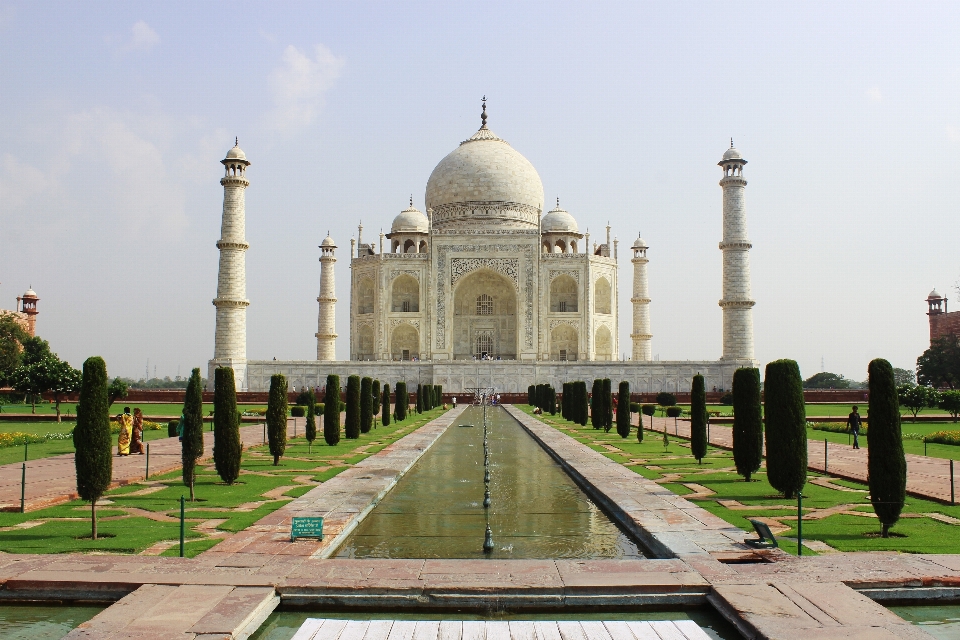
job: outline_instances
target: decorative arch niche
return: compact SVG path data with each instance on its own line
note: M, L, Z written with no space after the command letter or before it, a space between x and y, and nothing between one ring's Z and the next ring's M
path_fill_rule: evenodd
M419 312L419 284L417 280L408 274L403 274L394 279L391 288L391 312Z
M374 335L372 326L366 324L359 326L357 334L357 359L362 360L373 360L375 355L374 344Z
M578 331L572 326L568 324L560 324L551 331L550 338L550 352L552 360L559 360L576 361L579 347L579 338Z
M612 336L609 329L605 326L601 326L596 330L595 337L595 360L600 360L607 361L612 360L613 352Z
M395 360L410 360L415 358L419 358L420 343L419 338L419 332L416 328L409 324L403 323L394 328L391 337L391 357Z
M578 285L574 278L568 275L560 275L553 279L550 285L550 312L577 312L579 296L578 293Z
M363 276L358 283L357 288L357 313L360 315L370 314L374 312L374 285L372 279Z
M611 306L612 291L610 283L605 277L600 277L595 284L595 297L594 301L595 307L595 312L601 314L611 314Z

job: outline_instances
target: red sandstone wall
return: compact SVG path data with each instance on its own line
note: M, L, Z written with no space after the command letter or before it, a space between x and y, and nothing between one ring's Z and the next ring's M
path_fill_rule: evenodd
M935 339L949 335L960 335L960 311L955 312L934 314L929 316L930 334L931 344Z

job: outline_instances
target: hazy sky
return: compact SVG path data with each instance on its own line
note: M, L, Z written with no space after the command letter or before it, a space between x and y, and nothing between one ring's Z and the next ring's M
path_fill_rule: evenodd
M953 283L960 277L956 242L960 197L960 3L575 2L39 3L0 2L0 307L10 308L30 284L41 296L38 332L76 367L89 355L104 355L112 374L140 377L149 358L151 375L185 375L212 357L223 157L236 136L251 162L247 200L248 357L309 360L315 356L320 242L329 229L338 243L338 357L348 357L349 241L361 219L370 240L413 198L422 210L425 184L435 164L479 127L480 97L487 94L490 127L529 159L541 174L548 203L556 197L598 239L608 219L621 242L620 351L629 354L631 270L626 248L640 232L648 243L653 350L663 360L718 358L721 350L721 199L719 159L732 137L745 158L757 359L795 358L805 378L822 368L862 381L869 359L880 356L909 369L928 343L925 297L934 285L960 309Z

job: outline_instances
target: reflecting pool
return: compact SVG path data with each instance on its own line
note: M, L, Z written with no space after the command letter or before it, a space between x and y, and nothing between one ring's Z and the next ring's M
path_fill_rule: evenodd
M358 558L635 558L643 555L637 544L612 522L502 407L469 407L359 525L338 550L337 557ZM484 414L487 422L490 459L490 508L484 510ZM484 533L489 522L495 547L491 553L483 553Z
M0 637L4 640L59 640L80 624L92 618L103 610L103 606L16 605L3 603L0 607Z
M887 607L893 612L908 622L922 627L925 632L936 638L946 640L954 640L960 637L960 605L955 604L943 605L916 605L894 606Z

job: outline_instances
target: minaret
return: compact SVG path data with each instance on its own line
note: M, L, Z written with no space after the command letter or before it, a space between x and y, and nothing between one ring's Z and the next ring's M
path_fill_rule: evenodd
M221 162L227 170L220 182L224 189L221 236L217 244L220 254L217 295L213 302L216 307L216 321L214 357L209 364L209 380L212 385L214 368L221 366L234 368L236 385L239 390L246 389L246 310L250 303L246 298L245 263L245 253L249 246L245 239L245 190L249 184L245 171L250 164L237 142Z
M36 334L36 323L38 311L37 304L39 298L31 284L27 291L21 296L17 298L18 306L18 310L26 316L26 332L33 338Z
M744 196L747 181L743 178L743 167L747 163L733 146L732 138L731 145L718 164L723 170L724 176L719 183L723 190L723 237L719 246L723 254L722 288L723 296L719 303L723 311L723 346L721 360L754 360L752 309L755 303L751 298L749 251L753 246L748 240Z
M632 262L634 266L633 285L633 295L631 299L633 306L633 332L631 336L633 344L632 361L648 361L652 359L649 307L650 300L648 288L647 267L648 259L646 255L648 247L642 238L638 237L632 246L633 254Z
M329 233L320 245L321 253L320 261L321 265L321 272L320 291L317 300L319 304L318 325L318 331L315 335L317 339L317 361L336 361L335 342L337 335L335 331L335 308L336 302L334 268L336 260L334 256L336 245Z

